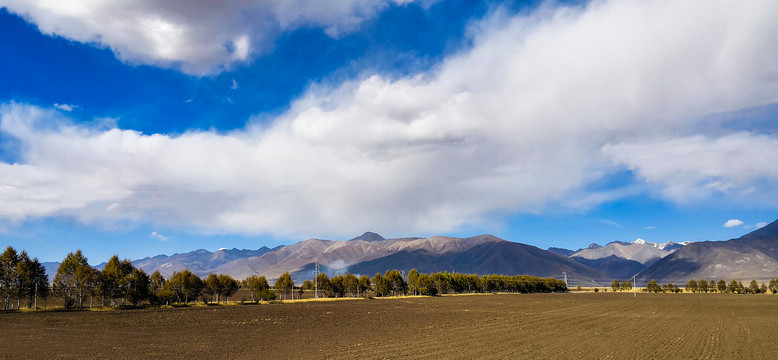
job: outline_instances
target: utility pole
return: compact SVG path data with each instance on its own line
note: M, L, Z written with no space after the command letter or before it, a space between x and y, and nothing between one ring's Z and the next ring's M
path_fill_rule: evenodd
M318 299L318 278L319 268L319 264L317 261L315 264L314 274L315 284L315 298Z
M636 292L637 294L636 289L637 286L636 281L636 275L637 274L633 275L633 284L634 296L636 299Z
M566 272L563 272L564 277L564 281L567 288L568 286L567 276Z

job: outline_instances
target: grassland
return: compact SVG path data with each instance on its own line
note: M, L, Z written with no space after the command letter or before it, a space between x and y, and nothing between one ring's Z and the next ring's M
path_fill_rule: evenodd
M418 297L389 300L331 301L312 301L284 304L196 307L188 308L99 311L0 313L1 358L268 358L272 357L303 358L642 358L650 359L689 358L778 358L778 342L774 341L778 322L778 296L768 295L694 294L638 294L636 299L632 293L578 293L517 295Z

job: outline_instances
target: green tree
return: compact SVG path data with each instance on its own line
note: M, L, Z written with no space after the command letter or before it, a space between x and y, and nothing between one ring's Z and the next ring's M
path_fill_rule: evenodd
M2 309L7 310L12 306L11 301L11 297L16 297L16 309L21 308L23 299L27 304L28 308L37 308L37 298L40 296L46 299L49 293L49 289L48 278L44 268L37 258L31 259L25 251L18 253L13 247L9 246L0 256L0 296L3 300L3 304Z
M269 289L269 285L265 277L266 276L262 276L252 275L252 276L244 280L244 284L250 291L253 302L261 298L262 293ZM267 298L264 299L267 300Z
M657 293L662 291L662 289L658 283L657 284L656 280L652 280L650 281L649 281L646 287L646 291L649 292Z
M26 252L22 251L19 255L15 270L14 271L14 292L17 299L16 309L20 309L22 299L32 295L31 287L32 281L32 261Z
M312 290L314 289L314 285L312 281L310 280L304 280L301 285L301 289L304 290Z
M179 272L174 272L169 281L167 281L166 285L170 291L172 291L175 295L178 303L185 302L183 303L188 303L190 298L196 300L201 293L204 285L202 279L192 273L187 268Z
M225 304L229 299L229 297L236 293L239 287L238 283L235 279L228 275L224 274L220 274L218 277L219 287L219 295L224 297Z
M89 265L87 260L83 255L80 249L74 253L70 252L60 264L54 279L54 287L57 293L64 298L65 309L69 309L82 306L82 299L92 274L92 269Z
M166 280L157 269L150 277L149 290L149 300L152 305L161 305L168 299L164 299L165 286Z
M127 300L135 306L137 306L142 302L150 298L150 278L142 269L134 268L133 266L128 282L126 293Z
M739 285L738 281L734 280L732 280L729 285L727 289L730 293L740 293Z
M31 286L30 301L37 310L37 302L38 296L46 299L48 298L49 290L48 276L45 269L38 259L34 258L31 265Z
M430 296L437 296L437 287L435 287L430 277L427 274L421 273L417 279L418 283L418 290L421 295Z
M611 286L613 291L616 291L620 289L620 284L618 280L613 280L612 284Z
M290 276L288 272L286 272L275 282L274 287L282 295L284 300L286 300L288 295L290 295L293 289L294 283Z
M93 268L89 277L88 283L87 287L90 298L90 309L93 305L95 295L96 296L101 295L101 307L104 307L104 296L102 296L104 289L102 279L102 271Z
M372 278L372 282L376 296L388 296L391 290L389 282L382 276L378 273Z
M358 295L359 290L358 288L359 280L355 275L348 273L347 273L344 278L344 284L346 289L349 294L349 296L354 297Z
M408 289L411 293L413 295L417 295L418 293L418 280L419 274L418 272L415 268L410 270L408 274Z
M346 290L345 285L345 280L344 276L336 276L329 279L330 284L330 291L328 292L328 296L336 297L336 298L344 296Z
M399 271L395 269L396 270L387 271L384 276L384 277L388 284L390 289L394 296L403 295L406 288L406 284Z
M756 280L754 279L750 282L749 286L749 290L750 289L752 293L756 294L760 293L760 289L758 284Z
M769 282L768 288L772 294L774 294L778 293L778 278L774 278L776 279L771 279Z
M323 297L326 293L330 292L330 282L328 276L324 273L319 273L316 278L315 288L317 288L319 293L316 295L319 297Z
M367 290L371 289L371 283L370 278L366 275L361 275L359 279L359 284L358 282L359 290L361 296L366 296Z
M691 292L696 293L699 289L699 287L695 279L690 279L687 283L685 287L685 289L687 292Z
M701 279L699 282L699 288L700 292L708 293L708 283L705 279Z
M123 306L132 273L133 267L131 261L127 259L119 260L118 255L113 255L106 264L102 271L101 282L102 280L101 289L106 292L103 294L111 300L111 307L116 307L116 299L123 299L122 304Z
M726 282L722 279L720 279L717 283L717 287L718 291L722 293L726 291L727 290L727 286Z
M2 295L3 301L3 309L8 311L11 306L10 300L15 291L16 277L16 267L19 260L18 254L14 248L9 245L6 250L0 255L0 295Z
M217 275L211 272L206 278L203 283L203 288L202 292L203 296L203 300L207 305L211 301L214 295L218 295L220 292L220 286L219 279ZM218 304L218 298L217 301Z
M432 286L436 287L436 294L445 294L449 292L449 282L445 274L437 273L432 273L429 277L432 282Z

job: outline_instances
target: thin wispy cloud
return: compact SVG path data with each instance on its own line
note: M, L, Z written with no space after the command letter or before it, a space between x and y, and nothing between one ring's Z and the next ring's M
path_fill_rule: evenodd
M620 227L622 227L618 223L612 220L606 219L600 219L601 223L619 228Z
M168 237L165 236L155 231L153 231L150 235L151 238L161 241L168 241Z
M75 106L67 104L62 104L56 103L55 102L54 107L63 111L70 112L75 108Z

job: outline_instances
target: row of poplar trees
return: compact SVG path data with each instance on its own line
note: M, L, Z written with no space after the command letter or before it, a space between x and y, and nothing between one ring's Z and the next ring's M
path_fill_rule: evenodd
M350 296L366 296L371 289L374 295L379 297L405 295L421 295L434 296L439 294L460 293L505 292L527 293L540 292L561 292L567 290L564 281L551 278L543 278L525 275L509 276L496 274L479 276L475 274L465 274L446 272L428 273L419 273L416 269L412 269L405 278L399 270L387 270L384 275L378 273L371 279L365 275L358 277L350 273L329 278L324 274L319 274L317 278L317 287L320 292L320 296L337 297ZM313 289L313 284L307 279L302 285L302 289Z
M37 299L40 295L44 300L48 297L49 293L48 281L45 269L37 258L31 259L25 251L18 253L14 248L9 246L0 256L0 296L2 296L2 309L7 310L21 307L24 302L29 307L37 306Z
M37 259L30 259L25 251L19 253L10 245L0 256L0 295L3 301L2 310L20 309L24 304L29 308L38 308L37 299L42 298L45 306L47 300L52 293L63 298L65 308L70 309L88 306L92 307L97 298L104 307L107 301L112 307L132 305L136 306L147 300L151 305L163 305L173 303L185 303L199 299L206 303L213 301L225 301L238 290L240 284L230 276L222 274L209 274L204 280L187 270L176 272L169 279L165 279L157 270L150 277L141 269L134 267L129 259L120 260L115 254L101 271L90 266L80 250L68 254L57 269L53 282L49 284L45 269ZM262 277L258 278L254 277L244 281L248 288L268 289L267 281Z
M701 293L712 293L716 292L721 293L748 294L750 293L755 294L771 292L773 294L778 293L778 278L770 280L769 285L762 283L760 287L756 280L752 280L747 288L740 281L734 280L728 283L724 279L708 281L704 279L697 280L693 279L689 280L685 286L686 292ZM654 279L647 284L645 291L650 292L679 292L682 290L676 285L671 283L659 285Z
M276 295L264 276L251 276L240 283L228 275L210 274L204 279L185 269L166 279L156 270L150 277L141 269L134 267L131 261L114 255L101 271L91 267L80 250L68 254L60 264L52 284L48 284L46 271L37 259L30 259L26 252L17 253L11 246L0 257L0 289L4 301L3 310L21 308L23 299L28 307L37 309L37 297L44 298L44 305L51 292L63 298L65 309L92 307L97 300L101 306L137 306L146 301L152 305L163 305L187 303L200 300L205 303L227 301L241 286L249 291L252 301L276 299ZM443 272L425 274L413 269L406 275L397 270L388 270L382 275L378 272L372 279L365 275L359 277L349 273L330 278L325 274L319 274L315 284L309 280L304 281L301 286L296 288L290 275L285 272L274 284L274 288L284 299L293 298L295 289L302 295L303 291L318 289L320 296L337 297L349 296L354 297L374 295L379 297L405 295L423 295L434 296L438 294L485 292L558 292L567 290L564 281L524 275L519 276L466 274Z
M52 286L53 290L64 298L65 308L84 307L88 297L90 308L99 296L101 306L106 306L106 301L110 301L110 307L131 305L137 306L146 301L153 305L168 305L172 303L186 303L200 299L205 303L227 301L238 289L240 284L230 276L223 274L210 274L204 279L185 269L175 273L167 280L156 270L150 277L141 269L134 267L129 259L120 260L116 254L108 261L102 271L92 268L80 251L68 254L59 267Z

